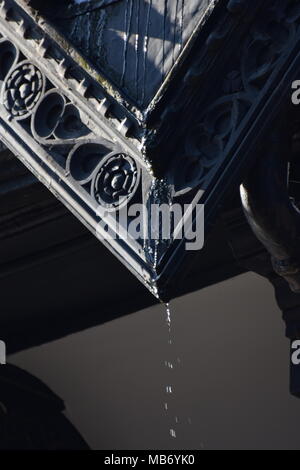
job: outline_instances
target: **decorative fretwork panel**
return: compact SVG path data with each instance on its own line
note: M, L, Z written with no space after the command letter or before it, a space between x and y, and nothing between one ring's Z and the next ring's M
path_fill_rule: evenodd
M181 64L174 62L175 73L164 80L160 68L162 87L147 111L131 104L125 84L126 68L131 61L125 62L124 83L119 83L117 88L101 75L55 30L42 18L33 16L31 10L23 6L23 0L1 0L0 5L0 134L4 142L47 187L97 236L103 238L105 228L112 230L112 220L118 218L123 232L115 238L108 238L102 241L154 292L168 298L174 283L195 258L195 254L185 252L185 239L175 239L175 225L168 241L161 236L161 227L153 225L153 219L147 217L142 220L146 234L153 231L159 235L154 244L147 239L132 237L128 229L130 220L123 217L128 207L138 203L148 208L154 203L163 203L170 207L179 204L183 215L182 220L192 228L197 220L196 204L205 203L207 232L226 194L240 183L242 172L255 156L255 148L284 102L288 102L292 80L299 79L300 0L260 1L234 0L214 3L215 12L183 55ZM128 25L128 2L119 1L99 5L99 10L110 8L126 8Z

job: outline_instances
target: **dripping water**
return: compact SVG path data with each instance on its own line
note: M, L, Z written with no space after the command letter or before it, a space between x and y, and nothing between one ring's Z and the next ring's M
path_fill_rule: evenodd
M185 424L191 425L192 421L190 417L186 419L180 418L176 410L176 388L174 384L175 374L180 367L181 363L181 359L178 356L175 361L176 353L174 348L173 337L172 321L171 308L169 303L165 303L166 316L165 320L167 328L167 358L164 363L167 370L167 384L165 387L165 394L164 409L170 423L169 436L175 440L178 436L178 427Z
M96 36L96 43L98 51L97 55L99 59L100 58L102 54L103 40L104 29L106 25L107 19L107 12L105 9L101 9L103 10L100 10L99 22L97 24L95 38Z
M146 85L147 64L148 49L149 39L150 18L151 14L152 4L152 0L149 0L147 13L146 20L146 32L144 40L143 55L143 85L141 103L143 104L145 99Z
M149 231L144 242L144 250L147 260L154 270L157 268L160 258L166 251L172 242L172 232L169 238L163 237L163 228L158 222L158 226L155 220L152 220L152 207L155 206L162 207L162 205L168 205L171 209L172 203L171 187L164 181L154 178L151 184L149 191L147 203L147 207L148 221L147 226ZM170 212L170 218L171 216L171 210Z
M140 14L140 0L137 1L136 24L135 47L136 64L135 71L135 77L136 93L136 97L138 103L139 97L139 88L138 84L139 68L139 50L138 52L139 46L139 34Z
M172 323L170 303L165 304L166 310L166 322L168 337L167 335L168 353L168 359L165 360L165 366L168 371L168 384L165 389L166 399L164 406L166 412L169 416L170 422L172 427L170 427L169 433L172 438L177 438L176 427L179 421L177 416L171 416L173 406L169 405L174 402L174 396L173 374L174 370L173 357L174 356L173 352L172 343L173 345L172 336Z
M178 29L178 16L179 4L179 0L176 0L175 18L174 30L173 47L173 66L175 62L175 60L177 39Z
M121 87L122 85L123 87L125 78L127 61L127 55L129 39L130 35L131 27L133 12L133 0L128 0L128 4L126 8L125 15L125 24L123 40L124 41L123 58L123 68L121 80Z
M163 32L163 48L162 46L163 51L162 66L162 83L163 83L165 75L165 67L166 49L165 51L166 43L166 39L167 41L166 34L167 15L168 9L168 0L165 0L164 9L164 13Z
M181 22L180 26L181 34L181 40L180 49L182 49L183 45L184 26L184 21L185 5L185 0L182 0L181 17Z

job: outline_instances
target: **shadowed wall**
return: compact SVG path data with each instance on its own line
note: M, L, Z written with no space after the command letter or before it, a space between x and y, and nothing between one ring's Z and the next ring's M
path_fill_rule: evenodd
M44 346L21 353L10 358L13 363L25 368L43 380L66 401L69 417L94 449L104 449L300 449L298 426L300 415L300 401L288 395L289 345L284 336L284 326L273 296L273 291L266 281L251 274L243 276L174 301L172 305L174 356L181 358L181 366L174 371L173 384L175 392L169 417L164 411L165 390L169 377L164 364L167 354L167 335L164 306L158 306ZM168 434L176 413L180 421L176 428L178 438L174 440Z

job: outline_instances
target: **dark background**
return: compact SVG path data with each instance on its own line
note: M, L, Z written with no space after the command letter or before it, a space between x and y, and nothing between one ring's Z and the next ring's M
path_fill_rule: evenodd
M284 334L284 326L270 286L267 281L252 274L247 274L240 277L176 300L172 303L173 359L180 358L181 362L174 370L171 377L163 362L170 357L164 307L157 306L66 338L10 357L10 361L26 369L41 379L66 401L67 415L91 446L97 449L300 449L299 425L300 415L300 401L289 395L289 343ZM168 414L164 411L165 387L171 381L175 391ZM170 438L169 431L172 426L176 429L177 439ZM173 423L176 415L180 424Z

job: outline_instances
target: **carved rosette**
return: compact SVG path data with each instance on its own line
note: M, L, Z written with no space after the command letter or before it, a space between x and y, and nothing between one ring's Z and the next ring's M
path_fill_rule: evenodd
M2 94L2 101L5 107L14 119L23 119L31 115L44 92L45 86L45 78L39 69L32 63L26 61L21 63L13 69L7 77L4 84Z
M127 155L122 153L120 154L109 155L102 161L97 174L96 174L92 184L92 193L98 202L108 210L120 208L119 209L129 202L129 201L133 196L139 182L138 170L135 161Z
M97 135L90 129L88 119L42 72L38 66L26 60L19 62L20 52L14 45L7 40L1 40L0 45L0 57L2 77L1 103L9 114L11 120L15 120L29 132L34 140L54 156L56 162L67 177L72 180L72 184L83 190L92 203L96 203L111 211L118 210L129 202L137 190L140 180L140 170L134 158L123 152L121 148L114 143Z
M191 60L182 61L178 74L172 74L147 112L133 107L121 90L115 94L107 91L102 80L95 80L90 72L78 64L63 46L33 19L18 16L22 8L15 2L0 0L1 8L0 70L1 105L8 143L13 147L17 135L20 142L20 157L77 216L97 235L98 224L102 215L108 225L114 217L106 211L116 212L134 200L148 204L155 200L156 188L151 192L154 174L161 179L154 180L161 187L166 186L167 204L180 203L183 209L192 202L205 202L211 194L217 203L226 192L225 178L236 183L238 170L246 161L249 150L257 144L261 129L270 117L267 113L279 84L283 91L283 77L298 53L300 40L300 0L276 0L267 2L231 0L223 5L227 11L216 23L204 44L202 33L185 51L191 54ZM148 283L154 269L164 278L162 256L157 258L150 268L141 246L122 240L123 246L118 250L117 243L111 246L123 260L124 250L131 253L131 266ZM238 40L237 47L223 47L224 43L232 46L235 33ZM173 253L171 248L164 260L171 260ZM26 57L39 57L32 64ZM174 84L162 95L172 80ZM128 25L134 19L127 16ZM256 11L260 13L259 21L255 16ZM12 32L19 36L16 42ZM153 162L152 171L147 164Z

